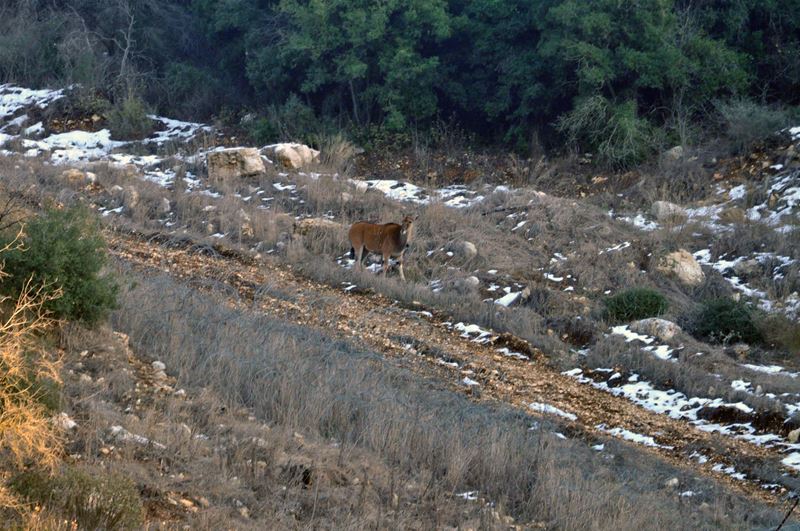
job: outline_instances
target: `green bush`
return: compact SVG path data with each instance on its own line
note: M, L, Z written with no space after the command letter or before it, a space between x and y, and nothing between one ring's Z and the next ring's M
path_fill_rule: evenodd
M268 119L263 117L253 119L252 121L246 123L246 128L250 137L256 144L261 145L280 142L280 133L278 128L275 123Z
M559 117L556 127L559 131L566 134L572 143L595 152L598 163L617 168L626 168L641 162L653 153L657 136L656 131L649 122L637 115L637 106L635 101L627 101L621 104L614 104L601 96L592 96L579 101L573 110Z
M794 124L793 119L797 117L788 109L760 104L748 99L741 98L716 103L716 108L720 115L725 132L731 141L736 152L741 152L750 149L755 143L764 139L782 129Z
M646 288L630 288L605 299L606 312L609 320L617 322L624 322L662 315L668 309L668 302L664 295L654 289Z
M80 529L140 529L143 523L144 512L142 502L137 488L131 480L121 475L94 468L67 466L54 476L38 470L30 470L18 475L11 480L11 488L30 502L40 504L63 515L67 519L75 520Z
M712 342L726 344L736 342L757 343L763 340L763 336L757 325L755 312L750 306L741 301L736 301L730 298L720 298L704 302L700 310L694 317L692 327L692 333L698 338Z
M106 261L105 246L97 219L84 206L63 210L51 210L27 224L22 248L9 251L6 255L6 272L12 275L0 284L0 290L9 295L18 295L27 281L32 278L35 285L45 285L45 291L62 290L62 296L47 303L46 308L59 318L82 321L91 324L105 317L116 304L117 285L109 275L100 275Z
M153 132L154 128L154 121L148 117L148 110L146 105L140 98L133 96L129 96L115 103L108 116L109 127L112 137L116 139L127 140L143 139Z

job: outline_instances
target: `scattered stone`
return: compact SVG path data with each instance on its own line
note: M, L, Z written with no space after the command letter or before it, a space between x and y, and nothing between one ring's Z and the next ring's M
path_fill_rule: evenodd
M163 362L159 361L153 361L151 364L152 368L157 371L163 371L166 369L166 365Z
M90 375L83 373L85 374L81 374L79 378L79 382L83 384L90 384L92 383L92 379Z
M210 181L217 184L239 178L252 176L265 173L266 169L262 158L258 150L254 148L231 148L222 150L210 152L207 157L208 175Z
M92 184L96 184L97 182L97 176L95 173L91 172L86 172L85 177L88 182Z
M692 255L684 249L680 249L663 257L658 264L657 270L663 273L676 276L682 282L687 285L693 286L698 285L704 281L705 276L700 265Z
M77 423L66 414L63 412L56 415L52 418L52 422L59 428L65 430L69 430L73 429L77 427Z
M686 211L679 205L665 201L655 201L651 207L651 214L656 220L661 221L680 219L686 218Z
M663 157L669 160L676 161L681 160L684 156L684 150L682 146L678 145L671 148L667 150L663 153Z
M681 328L677 324L667 320L659 318L648 318L630 323L629 327L632 331L637 333L655 337L663 341L669 341L676 335L681 332Z
M800 438L800 428L795 429L789 432L787 438L789 442L793 444L797 443Z
M756 259L750 259L735 263L733 270L738 277L751 278L761 274L761 265Z
M171 205L169 199L165 197L162 197L161 201L158 208L158 212L161 214L167 214L171 212Z
M342 192L340 196L342 201L346 203L351 201L353 196L350 193L346 192Z
M354 185L355 190L360 193L364 193L367 191L369 187L367 182L363 181L356 181Z
M109 435L115 440L122 442L132 442L144 446L151 445L156 448L161 449L167 448L162 444L151 440L143 436L131 433L121 426L116 425L109 428Z
M86 180L86 175L81 171L75 168L69 168L71 169L64 170L61 174L61 178L71 184L76 185L84 183Z
M469 276L464 279L464 281L467 285L472 287L476 287L480 285L480 280L475 276Z
M671 488L675 488L678 487L679 483L679 479L676 477L670 479L665 482L665 487Z

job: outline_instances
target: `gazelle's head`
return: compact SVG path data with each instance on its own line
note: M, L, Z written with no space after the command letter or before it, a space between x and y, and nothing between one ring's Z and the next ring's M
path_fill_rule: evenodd
M401 223L401 235L406 241L406 243L409 243L413 237L414 225L413 225L416 218L409 215L405 215Z

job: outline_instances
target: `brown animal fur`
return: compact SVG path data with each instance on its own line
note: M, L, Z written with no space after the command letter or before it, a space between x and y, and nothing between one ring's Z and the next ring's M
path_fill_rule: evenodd
M383 262L383 273L385 277L389 267L389 259L397 256L399 264L399 271L401 279L405 280L403 269L403 262L405 250L412 241L414 228L413 223L414 219L409 216L405 216L401 224L392 223L376 224L365 222L354 223L349 230L349 237L351 244L351 257L356 258L356 268L361 270L363 254L365 249L369 252L381 253Z

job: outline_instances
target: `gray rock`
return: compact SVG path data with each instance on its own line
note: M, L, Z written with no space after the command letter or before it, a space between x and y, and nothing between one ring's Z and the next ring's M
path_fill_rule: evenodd
M686 212L681 206L665 201L655 201L651 207L651 213L653 217L660 221L686 217Z
M459 256L468 260L474 258L478 253L476 246L472 243L468 241L459 241L457 242L452 242L447 246L447 250Z
M629 328L634 332L655 337L663 341L669 341L676 335L681 332L681 328L677 324L667 320L659 318L648 318L630 323Z

